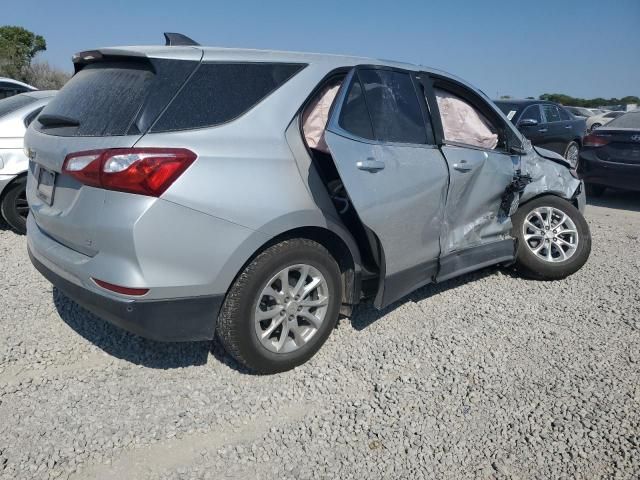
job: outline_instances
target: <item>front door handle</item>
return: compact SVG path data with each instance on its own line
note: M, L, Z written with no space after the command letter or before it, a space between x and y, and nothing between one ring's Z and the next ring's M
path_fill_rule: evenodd
M469 165L466 160L462 160L458 163L453 164L453 168L458 171L464 173L468 172L472 169Z
M572 126L571 125L567 125L566 127L565 125L565 129L572 129Z
M540 128L538 131L542 133L544 133L548 131L548 129L546 128Z
M384 162L376 160L373 158L368 158L364 161L357 161L356 165L358 169L371 172L376 172L385 168Z

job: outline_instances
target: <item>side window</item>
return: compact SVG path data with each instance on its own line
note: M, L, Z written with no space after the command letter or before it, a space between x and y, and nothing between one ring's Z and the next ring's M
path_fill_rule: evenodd
M374 139L373 131L369 115L365 101L362 86L357 76L355 76L349 88L345 103L343 105L340 113L339 124L343 129L359 137L372 140Z
M445 141L457 143L485 149L495 149L499 142L498 130L489 121L471 102L447 90L436 88L435 94L441 118Z
M25 127L29 128L29 126L37 116L43 110L44 106L37 109L26 116L24 120Z
M562 107L558 107L559 113L560 113L560 117L562 121L567 121L571 120L571 115Z
M538 123L542 123L542 117L540 111L539 105L535 104L536 105L529 105L523 112L520 118L520 120L528 119L532 119L537 121Z
M557 122L561 120L560 115L558 109L555 105L545 104L543 104L542 109L543 107L544 114L546 118L546 121L550 123L553 122Z
M422 112L415 88L409 74L390 70L361 70L358 74L364 88L368 110L370 115L374 133L377 140L386 142L423 144L427 143L428 137Z

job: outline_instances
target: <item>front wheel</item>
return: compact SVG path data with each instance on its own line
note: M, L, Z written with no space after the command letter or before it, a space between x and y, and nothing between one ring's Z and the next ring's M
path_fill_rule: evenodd
M26 222L29 211L29 208L26 197L26 178L22 177L14 181L7 188L2 198L2 202L0 208L2 215L11 228L20 234L26 234Z
M586 263L591 251L591 237L588 225L581 213L571 204L565 200L554 196L543 196L522 205L512 218L513 227L512 234L517 240L516 268L528 276L542 280L554 280L564 278L576 272Z
M269 247L257 256L243 271L236 280L227 295L218 319L217 334L225 348L236 360L251 370L261 373L276 373L291 369L309 360L319 349L326 340L334 327L338 318L341 300L341 279L339 267L327 249L316 242L306 239L290 239Z

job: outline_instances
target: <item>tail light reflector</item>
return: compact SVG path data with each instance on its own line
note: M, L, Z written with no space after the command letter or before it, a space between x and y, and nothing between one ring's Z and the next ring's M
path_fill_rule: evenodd
M63 165L62 171L86 185L106 189L158 197L164 193L168 188L196 159L196 154L189 150L177 148L130 148L128 149L109 149L78 152L67 155Z
M583 146L590 147L601 147L606 145L610 143L610 136L594 133L584 136L583 142Z
M148 293L149 289L143 288L135 288L125 287L109 283L98 279L92 278L93 281L100 287L110 291L122 294L133 296L140 296L144 295Z

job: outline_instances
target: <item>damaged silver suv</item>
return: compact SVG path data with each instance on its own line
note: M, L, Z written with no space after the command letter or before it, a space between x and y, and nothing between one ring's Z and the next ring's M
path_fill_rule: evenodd
M372 59L301 53L205 48L184 39L177 46L105 48L76 55L74 76L32 124L25 139L30 159L27 193L31 211L28 220L28 246L33 265L63 293L99 316L134 333L162 341L210 340L217 334L230 354L249 369L261 372L285 371L307 361L324 343L341 314L349 314L351 307L369 296L380 309L429 282L440 282L489 265L509 265L532 278L554 280L573 274L587 261L591 246L590 231L581 213L585 204L584 187L561 156L533 147L483 93L458 78L429 68Z

